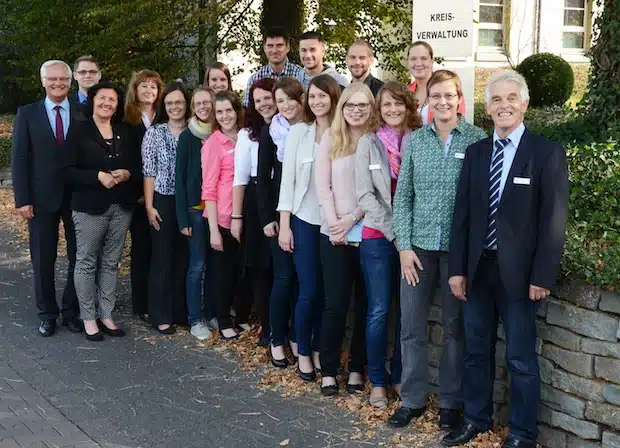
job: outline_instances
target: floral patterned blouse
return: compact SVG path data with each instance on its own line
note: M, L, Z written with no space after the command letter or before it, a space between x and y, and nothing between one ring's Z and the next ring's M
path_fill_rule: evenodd
M167 123L161 123L149 128L146 132L143 140L141 149L143 165L143 176L155 178L154 185L154 191L162 195L175 195L175 182L176 154L178 141L178 137L174 136L168 127Z

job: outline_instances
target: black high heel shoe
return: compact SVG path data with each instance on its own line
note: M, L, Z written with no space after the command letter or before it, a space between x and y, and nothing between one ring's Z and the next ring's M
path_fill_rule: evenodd
M99 329L104 333L112 337L121 337L125 336L125 331L119 328L115 329L111 329L106 326L102 321L98 320L97 319L97 324Z
M273 356L272 347L270 343L269 346L269 351L271 362L272 365L277 368L284 369L288 367L289 363L286 357L286 355L284 359L277 359Z
M171 335L175 333L176 333L176 329L174 326L170 325L168 328L164 329L159 329L157 325L153 325L153 327L159 334L164 335Z
M94 334L88 334L85 330L85 337L88 341L92 341L96 342L103 341L104 339L103 333L100 331Z
M314 370L312 372L308 373L303 372L298 368L298 372L299 376L303 381L310 382L314 381L316 378L316 374Z

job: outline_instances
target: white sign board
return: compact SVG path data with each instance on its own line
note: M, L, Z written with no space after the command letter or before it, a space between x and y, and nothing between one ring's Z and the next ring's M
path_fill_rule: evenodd
M474 0L413 0L413 41L424 40L433 47L435 57L450 58L471 57L473 50L474 14Z

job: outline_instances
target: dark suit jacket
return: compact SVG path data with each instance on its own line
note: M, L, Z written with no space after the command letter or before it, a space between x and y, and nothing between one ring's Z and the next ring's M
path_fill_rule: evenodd
M520 142L501 197L497 217L498 250L497 255L502 280L506 290L520 295L527 294L530 284L550 289L555 283L562 255L568 211L569 184L565 152L562 147L544 138L531 133L526 129ZM473 282L482 253L487 231L490 157L492 153L493 139L489 137L471 145L467 150L457 189L450 244L449 265L449 276L462 275L467 276L469 285ZM529 185L515 182L515 178L529 179Z
M277 211L276 210L279 197L280 186L282 174L282 163L278 161L276 154L277 148L272 139L269 133L269 125L265 125L261 133L259 141L258 166L257 172L258 182L258 208L260 224L263 227L272 222L279 220Z
M113 124L113 141L111 146L106 143L92 119L75 124L67 141L66 162L63 171L64 180L72 187L71 209L93 214L100 214L105 212L111 204L119 204L127 208L132 208L137 200L137 193L136 184L142 176L136 176L141 170L140 161L133 142L133 130L127 125L123 123ZM117 169L127 169L130 173L130 179L110 189L105 188L98 180L99 171L110 172Z
M79 102L78 90L69 92L68 98L71 104L74 105L77 111L76 117L79 121L83 121L87 120L91 118L88 113L88 109L85 103L83 104Z
M384 82L376 78L371 74L369 73L367 78L364 80L364 84L368 86L375 97L377 96L378 92L380 89L384 84Z
M54 133L50 125L43 100L19 108L17 114L14 125L12 139L12 174L15 202L17 208L27 205L33 205L36 210L51 212L58 211L63 203L67 202L70 194L64 183L60 174L65 158L66 144L62 147L57 147ZM78 112L74 104L70 103L70 124L67 139L69 138L72 129L77 120Z

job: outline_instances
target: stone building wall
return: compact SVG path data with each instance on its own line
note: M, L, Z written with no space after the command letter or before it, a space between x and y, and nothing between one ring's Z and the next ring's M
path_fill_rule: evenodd
M541 404L539 412L540 444L548 448L620 448L620 296L616 293L600 290L590 286L573 284L558 288L550 299L542 302L538 312L537 329L537 351L539 358L541 381ZM508 413L509 381L507 371L505 351L506 346L503 328L499 327L496 354L496 377L494 393L495 417L498 422L506 424ZM440 360L442 335L440 301L434 300L429 317L429 358L430 380L433 385L438 386L438 369Z

